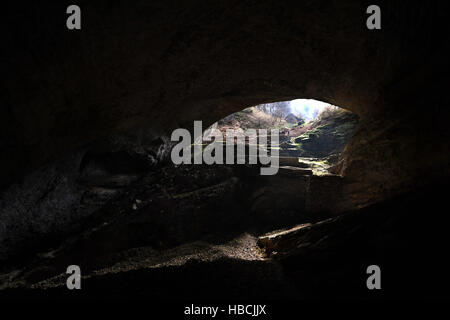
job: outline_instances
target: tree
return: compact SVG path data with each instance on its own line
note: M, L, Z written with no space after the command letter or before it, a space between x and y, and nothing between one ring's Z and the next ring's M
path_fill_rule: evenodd
M273 110L272 115L278 119L278 123L279 122L287 116L290 112L290 103L286 101L282 102L277 102L272 104L273 106Z
M290 105L289 101L281 101L283 102L278 102L262 104L256 106L257 109L271 115L277 119L277 121L280 121L286 117L290 112Z

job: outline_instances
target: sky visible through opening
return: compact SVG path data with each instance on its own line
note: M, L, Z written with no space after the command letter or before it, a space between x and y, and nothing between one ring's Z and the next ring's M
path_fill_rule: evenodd
M307 121L310 121L316 118L317 115L326 107L330 105L329 103L323 102L317 100L311 99L298 99L290 101L291 112L295 115L299 115Z

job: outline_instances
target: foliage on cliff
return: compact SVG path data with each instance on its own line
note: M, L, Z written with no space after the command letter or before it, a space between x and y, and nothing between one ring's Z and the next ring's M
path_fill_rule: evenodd
M343 109L335 107L329 107L322 112L317 118L308 124L309 130L292 139L294 144L300 152L300 156L307 157L323 157L342 152L350 138L354 134L358 120L358 116Z

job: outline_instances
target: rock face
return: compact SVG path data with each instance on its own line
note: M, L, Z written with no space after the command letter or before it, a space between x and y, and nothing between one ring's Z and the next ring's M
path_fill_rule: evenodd
M448 186L439 184L437 188L422 188L411 193L321 222L300 226L260 237L258 243L262 251L255 247L255 238L247 235L220 244L197 241L162 252L144 246L123 252L120 256L120 262L102 260L106 266L93 273L86 267L83 287L77 298L122 298L183 299L187 297L201 299L228 299L231 294L242 299L256 299L260 300L338 298L368 299L393 298L448 298L448 287L450 280L446 275L450 266L450 262L445 255L448 238L447 232L449 217L441 212ZM33 290L20 288L0 291L0 298L73 298L73 292L67 290L65 269L71 258L90 257L89 262L95 261L95 251L104 256L105 251L87 245L96 237L86 238L85 246L78 246L78 253L64 257L64 251L42 257L34 271L31 263L29 269L20 275L29 283L33 283ZM382 291L368 290L365 285L367 278L366 267L372 264L380 265L382 272ZM53 270L43 269L41 265L57 267Z
M295 114L289 113L285 118L286 122L287 122L291 124L297 124L304 123L304 120L301 118L294 115Z
M377 298L391 297L402 298L449 296L443 285L448 283L449 279L441 279L449 267L448 259L441 255L442 245L448 241L444 231L448 223L448 217L440 214L439 204L443 204L442 195L449 186L438 184L432 187L421 188L412 193L393 198L381 204L372 205L363 209L313 224L304 224L285 230L281 230L259 237L258 244L267 254L277 260L295 283L299 283L311 297L337 296L341 297L350 296L373 298L361 281L362 275L375 260L383 270L388 270L383 281L388 284L385 292ZM437 218L438 223L424 226L423 212ZM407 271L404 266L412 266Z
M349 112L337 109L330 112L319 119L314 121L308 131L293 140L298 144L299 156L306 157L326 157L332 154L340 154L344 149L348 142L354 134L358 121L358 116Z
M377 201L402 190L415 179L426 180L432 176L441 176L449 161L447 153L449 131L446 122L448 115L447 79L444 70L448 70L447 29L440 2L423 5L408 5L407 11L401 4L383 3L383 29L370 32L365 26L366 6L356 1L345 1L331 5L327 2L284 4L272 2L237 1L233 3L206 3L193 1L171 7L166 1L139 2L132 5L124 1L115 4L79 3L83 10L83 29L79 32L69 32L64 26L65 4L14 5L2 21L10 30L3 39L10 47L2 53L3 74L6 79L1 100L0 181L4 189L34 169L84 145L113 133L127 132L139 140L152 141L166 136L178 126L191 127L193 119L201 119L210 124L234 112L259 103L310 97L347 108L361 117L361 125L336 171L351 178L353 198L346 206Z

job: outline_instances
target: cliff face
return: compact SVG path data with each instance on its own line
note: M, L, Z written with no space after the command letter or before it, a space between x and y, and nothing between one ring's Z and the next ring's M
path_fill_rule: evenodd
M305 157L326 157L332 155L340 154L344 149L348 142L354 134L358 121L358 116L346 111L337 109L326 113L319 119L313 121L313 123L309 124L309 129L304 133L294 139L297 144L300 156Z

